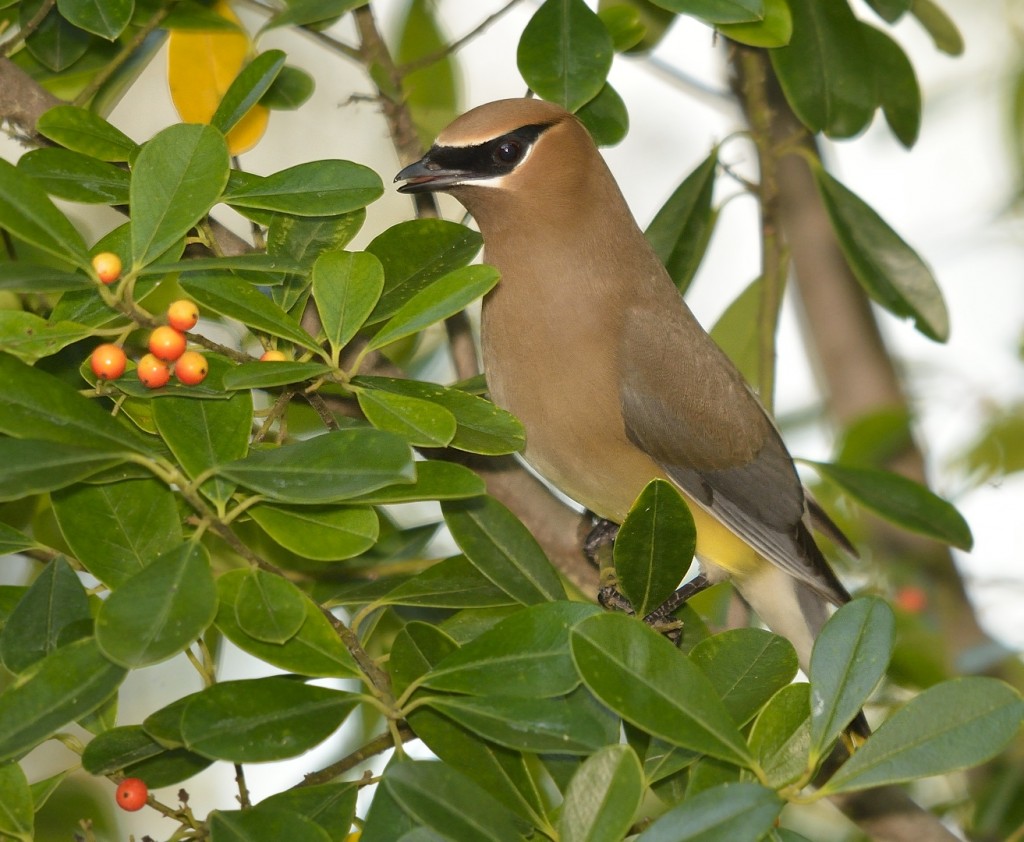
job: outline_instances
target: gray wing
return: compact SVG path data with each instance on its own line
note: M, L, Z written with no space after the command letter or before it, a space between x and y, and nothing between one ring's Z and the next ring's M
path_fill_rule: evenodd
M655 460L668 476L708 511L776 566L806 583L836 605L850 598L823 558L804 522L805 506L804 490L780 435L731 362L710 339L679 299L677 308L632 307L624 314L625 324L620 347L620 398L627 437Z

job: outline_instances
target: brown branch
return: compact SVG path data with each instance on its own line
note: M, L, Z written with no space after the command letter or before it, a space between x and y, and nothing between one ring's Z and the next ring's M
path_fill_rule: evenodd
M394 739L390 731L380 735L345 757L319 771L305 775L303 780L291 788L295 789L327 783L347 772L374 756L394 747ZM403 722L399 722L397 728L398 735L407 741L416 739L416 734Z

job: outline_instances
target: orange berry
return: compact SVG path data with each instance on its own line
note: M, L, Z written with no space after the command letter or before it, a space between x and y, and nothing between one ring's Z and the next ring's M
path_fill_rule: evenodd
M271 349L263 353L260 358L260 361L286 361L287 357L281 350Z
M208 372L208 365L206 359L201 353L194 351L185 351L176 362L174 372L178 380L185 385L196 385L204 380Z
M181 331L169 326L160 326L153 331L150 337L148 346L151 353L162 360L169 361L177 360L184 352L187 344L186 337Z
M122 262L117 254L110 252L103 252L95 255L92 259L92 266L98 277L105 284L110 284L117 280L120 276L122 268Z
M94 350L90 358L91 369L97 377L104 380L115 380L123 374L126 366L126 356L122 348L118 345L107 343L99 346Z
M137 375L141 383L149 389L155 389L166 385L170 378L171 373L168 365L153 354L146 354L139 362L137 368Z
M182 299L174 302L169 306L167 313L168 321L171 327L183 332L190 330L197 324L199 316L198 308L194 302L186 299Z
M146 804L148 796L148 788L142 780L137 778L126 778L118 785L115 796L117 804L125 811L133 812L141 809Z
M921 587L910 585L899 587L894 597L894 601L897 606L904 611L911 614L918 614L924 611L928 603L928 595Z

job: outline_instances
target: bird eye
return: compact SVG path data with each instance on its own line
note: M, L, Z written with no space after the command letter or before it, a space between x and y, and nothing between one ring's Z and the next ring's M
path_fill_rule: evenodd
M523 149L521 144L514 140L505 140L498 144L494 151L493 156L496 162L504 164L511 164L516 162L521 157Z

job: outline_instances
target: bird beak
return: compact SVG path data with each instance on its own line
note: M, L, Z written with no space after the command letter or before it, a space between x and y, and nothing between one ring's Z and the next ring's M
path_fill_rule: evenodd
M400 193L416 193L443 190L460 182L466 178L467 173L457 170L447 169L431 159L429 152L426 156L401 170L394 178L395 182L402 181L407 182L398 188Z

